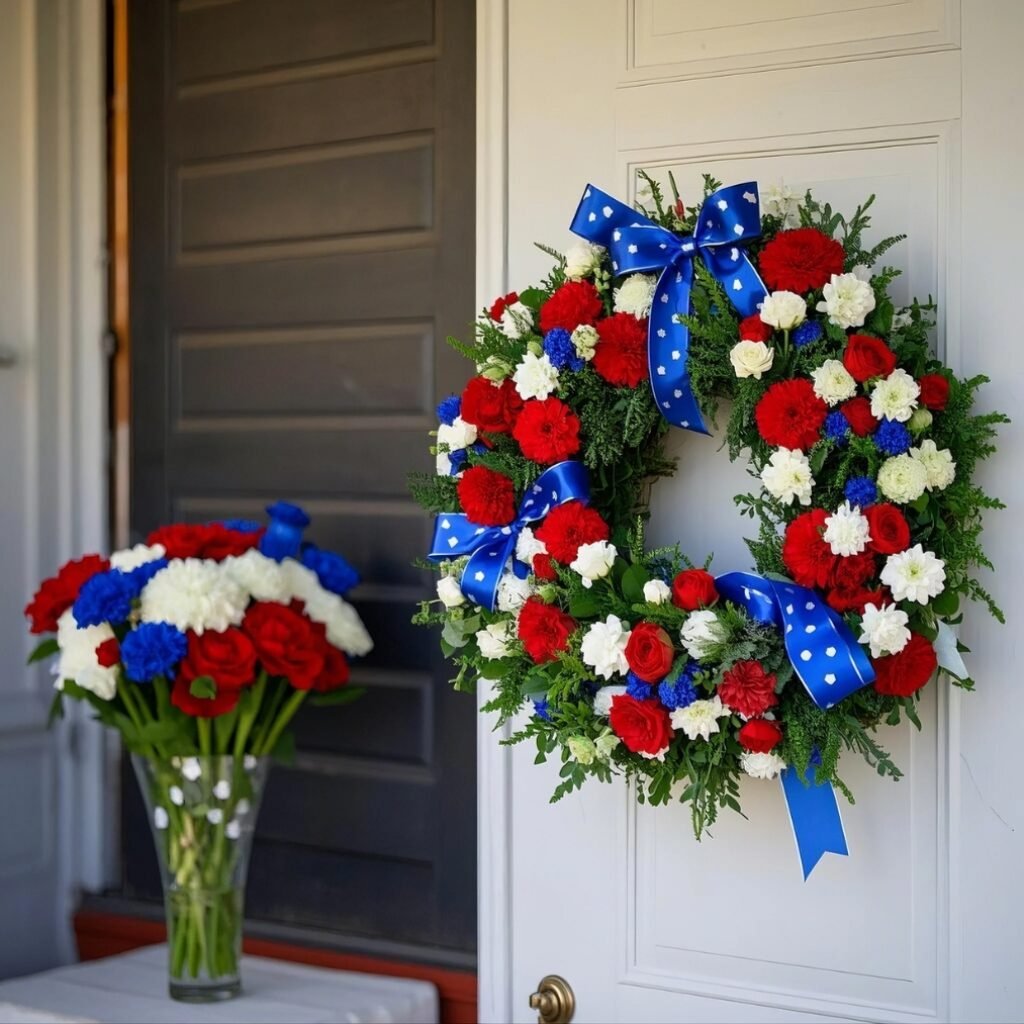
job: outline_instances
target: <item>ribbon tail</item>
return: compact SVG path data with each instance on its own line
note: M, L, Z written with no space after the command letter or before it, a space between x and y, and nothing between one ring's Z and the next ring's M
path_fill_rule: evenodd
M463 593L475 603L492 611L496 608L498 587L507 562L515 547L516 539L513 533L507 538L480 548L473 553L464 571L460 585Z
M781 772L780 779L787 806L805 881L823 856L828 852L847 856L849 851L835 793L830 782L816 782L814 764L808 767L806 784L801 778L795 767L789 766Z

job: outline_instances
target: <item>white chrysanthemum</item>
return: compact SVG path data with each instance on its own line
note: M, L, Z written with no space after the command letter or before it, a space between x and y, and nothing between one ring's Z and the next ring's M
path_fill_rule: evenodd
M64 680L69 680L103 700L109 701L115 696L117 683L117 667L106 668L100 665L95 654L98 645L116 636L108 623L79 628L71 609L67 609L58 620L57 639L59 654L54 670L56 689L62 689Z
M658 278L654 275L638 273L629 276L624 279L620 286L614 289L614 311L631 314L641 320L649 317Z
M886 418L904 423L910 419L917 405L920 389L918 382L902 368L896 368L885 378L877 382L871 393L871 410L876 419Z
M527 579L521 579L512 572L505 572L499 582L497 594L497 607L499 611L508 612L519 612L526 600L534 593L534 588Z
M785 504L791 504L795 499L803 506L811 503L812 489L815 483L807 456L803 451L780 448L774 452L761 473L762 483L771 495Z
M643 591L644 600L654 604L662 604L668 602L672 596L672 591L668 584L659 579L653 579L648 581L644 584Z
M166 622L184 632L191 630L199 635L208 630L219 632L242 622L250 595L226 570L222 564L194 558L173 560L146 584L140 596L140 617L142 622Z
M586 361L592 360L600 337L596 328L591 325L581 325L574 329L571 335L571 341L578 356Z
M707 741L711 735L720 731L718 720L730 716L731 712L716 695L709 699L694 701L687 706L675 709L671 714L671 724L674 729L682 730L691 742L699 737Z
M736 377L741 379L751 377L760 380L763 374L771 369L774 359L774 349L761 341L739 341L730 351L730 361L733 367Z
M895 654L902 650L910 640L911 633L908 627L909 617L894 605L885 605L878 607L872 603L867 603L864 608L861 634L858 640L869 644L872 657L877 658L887 654Z
M518 394L524 399L545 399L558 387L559 379L558 372L546 353L539 356L527 351L517 367L513 377Z
M570 245L565 254L565 276L571 280L579 280L591 276L599 268L601 260L605 251L604 247L581 240Z
M138 544L131 548L117 551L111 554L109 561L111 568L125 572L129 572L146 564L164 557L166 553L164 546L159 544L152 545Z
M800 226L800 210L803 204L804 194L791 187L781 182L764 187L760 194L761 208L764 214L781 219L784 227L791 228Z
M522 529L517 539L515 553L518 560L532 567L533 560L536 555L548 553L545 543L537 538L532 528L527 526Z
M503 658L509 654L510 644L516 635L516 624L514 620L506 620L501 622L491 623L475 634L476 640L481 654L484 658L493 659Z
M758 752L744 751L741 755L741 767L746 774L752 778L766 780L775 778L786 766L785 760L771 752Z
M823 298L816 306L817 311L827 313L829 322L844 329L862 326L868 314L875 309L876 302L874 292L868 282L861 280L855 273L831 274L831 281L823 286Z
M628 688L624 685L608 685L600 688L595 694L593 704L593 711L596 717L608 717L611 707L612 702L615 697L626 694Z
M778 329L787 330L794 328L805 320L807 308L803 297L790 291L782 290L770 293L763 301L760 311L760 317L763 322Z
M814 393L830 406L834 406L846 400L855 396L857 389L856 381L840 360L828 359L819 367L814 370L811 375L814 382Z
M533 324L533 315L530 309L519 301L506 306L500 321L500 327L505 336L511 340L517 340L531 332Z
M451 609L466 603L466 598L456 577L452 576L445 576L438 579L436 583L436 589L437 595L446 608Z
M834 555L847 556L855 555L864 551L870 539L869 521L861 512L859 507L851 507L850 501L844 501L833 515L826 517L823 538L829 545Z
M630 635L630 629L616 615L609 615L605 621L592 624L584 636L581 648L581 655L584 663L593 668L596 674L608 680L616 675L624 675L630 670L624 654Z
M928 480L927 472L923 464L907 453L887 459L882 465L877 476L877 485L882 494L891 501L902 504L913 502L925 492Z
M917 448L912 448L908 453L912 459L924 468L926 476L926 490L943 490L954 482L956 465L949 449L938 450L934 440L924 440Z
M880 575L881 582L889 587L896 601L912 601L924 605L943 592L945 581L944 561L918 544L908 550L889 556Z
M286 603L290 598L289 586L281 563L264 555L257 549L253 548L238 556L230 557L224 560L223 565L227 574L247 592L254 600Z
M582 578L583 586L589 588L594 580L606 577L614 564L617 554L615 546L606 541L602 540L581 545L578 549L576 558L570 563L570 568L577 572Z
M691 657L697 660L705 658L726 639L726 631L715 612L706 609L691 612L680 630L681 643Z

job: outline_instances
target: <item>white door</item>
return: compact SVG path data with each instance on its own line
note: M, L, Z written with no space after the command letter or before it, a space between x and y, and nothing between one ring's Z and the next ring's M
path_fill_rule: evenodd
M778 784L748 781L742 799L750 820L723 815L712 839L693 841L686 807L639 808L623 786L588 783L582 794L548 805L558 766L535 767L527 749L499 752L489 721L480 727L481 1013L487 1020L536 1020L526 1001L543 974L561 973L576 990L578 1021L1018 1020L1024 998L1019 921L1024 911L1024 813L1015 770L1024 715L1012 621L1023 607L1013 582L1020 565L1013 512L990 517L986 540L1001 573L989 581L1012 622L1004 629L974 611L963 629L980 692L965 697L934 686L922 706L923 732L889 730L884 739L906 773L901 783L884 782L853 758L843 764L859 803L842 807L852 856L828 856L803 883ZM533 241L565 247L568 223L586 181L631 200L638 167L664 179L671 169L684 194L698 195L702 170L730 183L750 179L812 188L843 209L876 192L875 234L910 234L887 258L904 269L901 295L936 296L941 305L939 348L957 372L993 376L983 401L1013 412L1023 384L1017 308L1024 206L1016 180L1024 155L1017 108L1023 88L1024 5L1011 0L734 0L727 4L652 0L510 0L505 24L495 4L480 4L480 300L535 279L546 266ZM651 542L681 542L696 561L714 551L717 571L749 567L742 537L750 525L734 513L731 496L747 488L746 477L714 440L677 431L678 477L657 486ZM1020 498L1019 422L1002 433L1004 455L988 468L987 485L1012 505Z

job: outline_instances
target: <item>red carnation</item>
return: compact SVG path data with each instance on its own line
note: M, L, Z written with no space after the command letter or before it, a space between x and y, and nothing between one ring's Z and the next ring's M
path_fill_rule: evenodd
M609 715L609 723L613 731L622 741L627 748L633 752L655 756L663 752L672 742L673 734L669 712L658 701L638 700L626 694L613 697Z
M845 589L850 589L861 586L871 580L877 568L874 556L868 550L858 554L837 558L832 570L829 585L836 588Z
M514 519L516 510L513 482L505 475L483 466L474 466L464 471L457 485L458 496L463 510L470 521L485 526L505 526Z
M559 652L566 649L569 638L575 630L577 625L574 619L560 610L557 606L544 604L539 598L530 597L525 602L520 612L518 620L518 635L527 653L536 663L541 664L555 660Z
M847 341L847 346L843 356L843 363L848 372L860 383L875 377L887 377L897 365L897 356L883 340L867 335L851 335Z
M895 554L906 550L910 544L910 528L902 512L894 505L882 502L870 506L862 512L868 520L870 537L869 546L875 552L886 555Z
M708 607L715 603L719 596L713 576L703 569L686 569L677 574L672 583L672 600L677 607L690 611Z
M717 694L726 705L745 717L753 717L761 715L767 710L778 703L775 691L777 680L774 674L765 672L761 664L756 661L739 661L724 673L721 683L717 687Z
M829 606L834 610L840 613L852 612L862 614L866 605L871 603L879 607L890 597L889 592L884 588L870 590L858 587L852 588L835 588L829 592L826 599Z
M773 329L761 319L759 314L754 314L741 320L739 327L739 338L744 341L755 342L768 342L772 335Z
M829 544L824 541L822 536L828 514L824 509L813 509L796 517L787 527L783 544L782 555L785 564L793 579L802 586L824 588L829 584L837 557L832 552Z
M890 696L909 697L925 685L937 668L937 656L931 643L921 635L912 633L909 641L900 652L871 660L877 676L873 685L877 692Z
M580 325L593 325L601 315L603 308L601 297L592 283L585 281L570 281L559 287L540 308L540 327L543 334L555 328L562 328L570 332Z
M600 340L596 347L593 362L594 369L604 379L614 386L635 387L649 377L647 349L647 322L627 313L617 313L599 322L597 328Z
M841 244L814 228L807 227L780 232L763 249L759 258L759 268L762 277L770 289L791 291L800 294L820 288L830 281L832 275L843 273L845 254Z
M664 629L654 623L642 622L632 629L624 653L628 666L636 676L648 683L656 683L665 678L672 666L675 656L675 652L671 639Z
M210 676L214 681L218 690L237 690L253 682L255 674L256 650L252 640L243 630L236 627L230 627L223 631L206 630L201 634L188 631L188 652L180 664L179 673L188 682L203 676Z
M827 404L815 394L812 382L805 377L777 382L772 385L758 402L755 411L756 422L762 438L770 445L792 449L804 450L813 446L820 438L820 431L828 412Z
M523 402L511 380L507 379L496 385L483 377L475 377L468 382L461 399L460 415L466 422L474 425L482 432L495 434L510 433L523 407Z
M574 561L581 545L609 539L610 533L608 525L597 511L575 500L564 503L552 510L535 533L536 538L544 543L550 556L563 564L567 565Z
M880 423L872 414L870 400L862 395L848 400L840 405L839 409L843 414L849 424L852 431L858 436L863 437L873 433Z
M557 579L557 574L554 563L550 555L546 553L540 553L533 556L532 567L535 576L539 579L549 581L553 581Z
M115 666L120 662L120 651L119 642L116 637L112 637L98 644L95 652L97 661L101 667L108 668Z
M496 322L500 321L507 307L512 305L519 301L519 297L517 293L513 291L502 297L497 298L488 310L488 314L491 320Z
M775 722L767 719L751 719L740 728L737 738L740 744L748 751L760 753L768 753L781 742L783 735L781 727Z
M56 575L44 581L24 610L24 614L31 619L30 631L34 634L57 631L59 617L73 605L84 583L95 575L109 569L109 562L98 555L87 555L80 559L67 562Z
M580 449L580 421L568 405L554 396L541 400L530 400L524 406L513 431L513 435L526 458L545 465L553 464L575 455Z
M263 667L270 675L283 676L297 689L310 689L323 671L325 660L321 639L310 620L294 607L271 602L256 602L250 606L243 621L243 628L252 640Z
M219 561L232 556L239 556L258 545L264 531L244 531L229 528L219 523L206 524L199 557Z
M323 668L321 672L312 683L312 689L321 692L330 692L347 684L349 680L350 672L348 661L344 653L327 640L326 627L320 622L311 622L313 630L319 641L319 649L323 659ZM296 602L294 606L298 607L300 603Z
M927 408L934 411L941 411L945 409L947 404L950 390L950 383L947 377L941 374L926 374L920 378L920 401Z

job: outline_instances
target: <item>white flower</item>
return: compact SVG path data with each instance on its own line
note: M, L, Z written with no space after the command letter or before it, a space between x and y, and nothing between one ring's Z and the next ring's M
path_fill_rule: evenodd
M655 604L660 604L668 602L671 598L672 594L672 590L664 581L657 579L648 580L644 585L643 590L644 601Z
M675 709L671 714L671 724L674 729L682 730L690 740L695 740L699 737L707 741L711 734L720 732L718 719L730 716L731 712L716 695L709 699L694 701L687 706Z
M624 695L627 691L627 687L623 685L608 685L600 688L595 694L593 704L593 713L598 717L608 717L613 699L618 696Z
M865 550L870 537L869 521L861 512L859 507L851 507L849 500L839 506L836 512L825 519L824 541L829 544L833 555L849 556L858 554Z
M746 751L741 754L741 767L748 776L758 779L774 779L786 766L786 761L772 752L762 753Z
M806 301L799 295L790 291L780 290L772 293L765 298L761 306L760 317L763 322L778 329L789 330L799 325L806 317Z
M596 674L608 680L615 675L624 675L630 670L624 652L630 636L630 629L616 615L609 615L605 622L597 622L591 625L584 636L581 648L581 653L584 663L593 668Z
M580 545L576 557L570 564L570 568L577 572L583 579L583 586L588 587L592 585L593 580L603 578L608 575L615 561L617 554L615 546L608 542L603 540Z
M604 247L581 240L576 242L569 247L565 254L565 276L571 280L580 280L590 276L599 268L602 257L605 251Z
M327 590L321 585L315 572L293 559L287 558L281 564L288 590L287 600L298 599L304 602L306 614L313 620L325 626L328 642L351 655L364 655L373 649L373 642L354 607L337 595Z
M955 479L955 471L956 465L952 458L951 452L947 449L938 450L934 440L924 440L917 448L912 448L907 454L925 469L927 490L942 490L949 486Z
M227 558L223 563L225 571L237 583L255 600L286 603L290 598L289 588L282 565L253 548L240 555Z
M250 596L222 564L194 558L171 560L167 567L153 577L142 590L140 601L140 617L142 622L163 622L171 624L183 632L190 630L200 634L207 630L219 632L242 622Z
M763 374L771 369L774 359L774 349L762 341L740 341L730 351L730 360L737 378L746 378L753 377L760 380Z
M857 264L851 269L850 273L860 281L869 284L872 276L871 268L864 264Z
M830 323L845 329L862 326L868 314L874 310L876 302L872 288L868 282L860 279L855 273L831 274L831 281L823 286L823 298L815 308L820 312L827 312Z
M923 494L927 486L928 478L927 471L922 463L907 453L887 459L882 465L877 476L877 485L882 494L891 501L904 504L913 502Z
M916 380L902 368L895 368L889 376L877 382L871 394L871 410L876 419L886 418L902 422L909 420L916 406L920 391L920 387Z
M54 669L57 689L62 688L63 680L69 680L103 700L111 700L115 696L117 683L117 667L101 667L96 656L96 649L101 643L113 638L115 634L108 623L79 628L72 612L69 608L58 618L57 639L59 655Z
M791 504L795 499L802 505L808 505L811 501L812 489L815 483L807 456L802 451L780 448L775 451L761 473L761 479L765 487L772 496L786 504Z
M512 572L505 572L499 582L497 594L497 607L500 612L518 612L526 601L534 592L534 588L527 579L521 579Z
M943 592L945 580L944 562L918 544L908 550L889 556L880 575L881 582L890 588L895 601L913 601L923 605Z
M558 386L559 381L558 372L546 353L539 356L527 351L517 367L513 377L518 394L524 399L546 399Z
M531 333L533 323L531 310L519 301L506 306L500 321L500 327L505 336L511 340L518 340L525 334Z
M637 273L625 278L619 287L614 290L614 311L631 314L640 319L644 319L649 316L657 283L657 276Z
M537 539L533 529L527 526L522 529L517 539L515 555L518 560L532 567L533 560L536 555L548 553L545 543Z
M437 580L436 587L437 595L447 609L451 609L466 603L466 598L462 591L458 580L453 576L445 576Z
M571 340L578 356L586 361L592 360L600 337L596 328L591 325L581 325L574 329L571 335Z
M865 604L859 640L869 644L872 657L878 658L883 655L897 653L905 647L911 635L907 625L909 620L907 615L893 605L885 605L878 607L872 603Z
M690 613L680 630L681 643L693 659L700 660L708 656L714 649L726 639L726 631L715 612L711 610L699 610Z
M150 562L164 557L166 553L164 546L159 544L149 545L139 543L131 548L120 550L112 553L109 560L111 568L125 572L129 572Z
M451 424L440 424L437 431L437 443L436 466L437 474L443 476L451 475L451 462L450 457L452 453L469 448L477 439L478 434L476 426L467 422L460 417L456 417Z
M857 386L856 382L840 360L828 359L818 368L812 372L815 394L830 406L834 406L856 395Z
M481 654L484 658L491 659L503 658L509 654L510 644L516 636L516 624L512 619L500 622L492 623L476 633L475 637Z
M797 190L780 182L765 187L760 194L761 208L764 214L776 217L782 220L784 227L798 227L800 223L799 212L802 206L804 195Z

